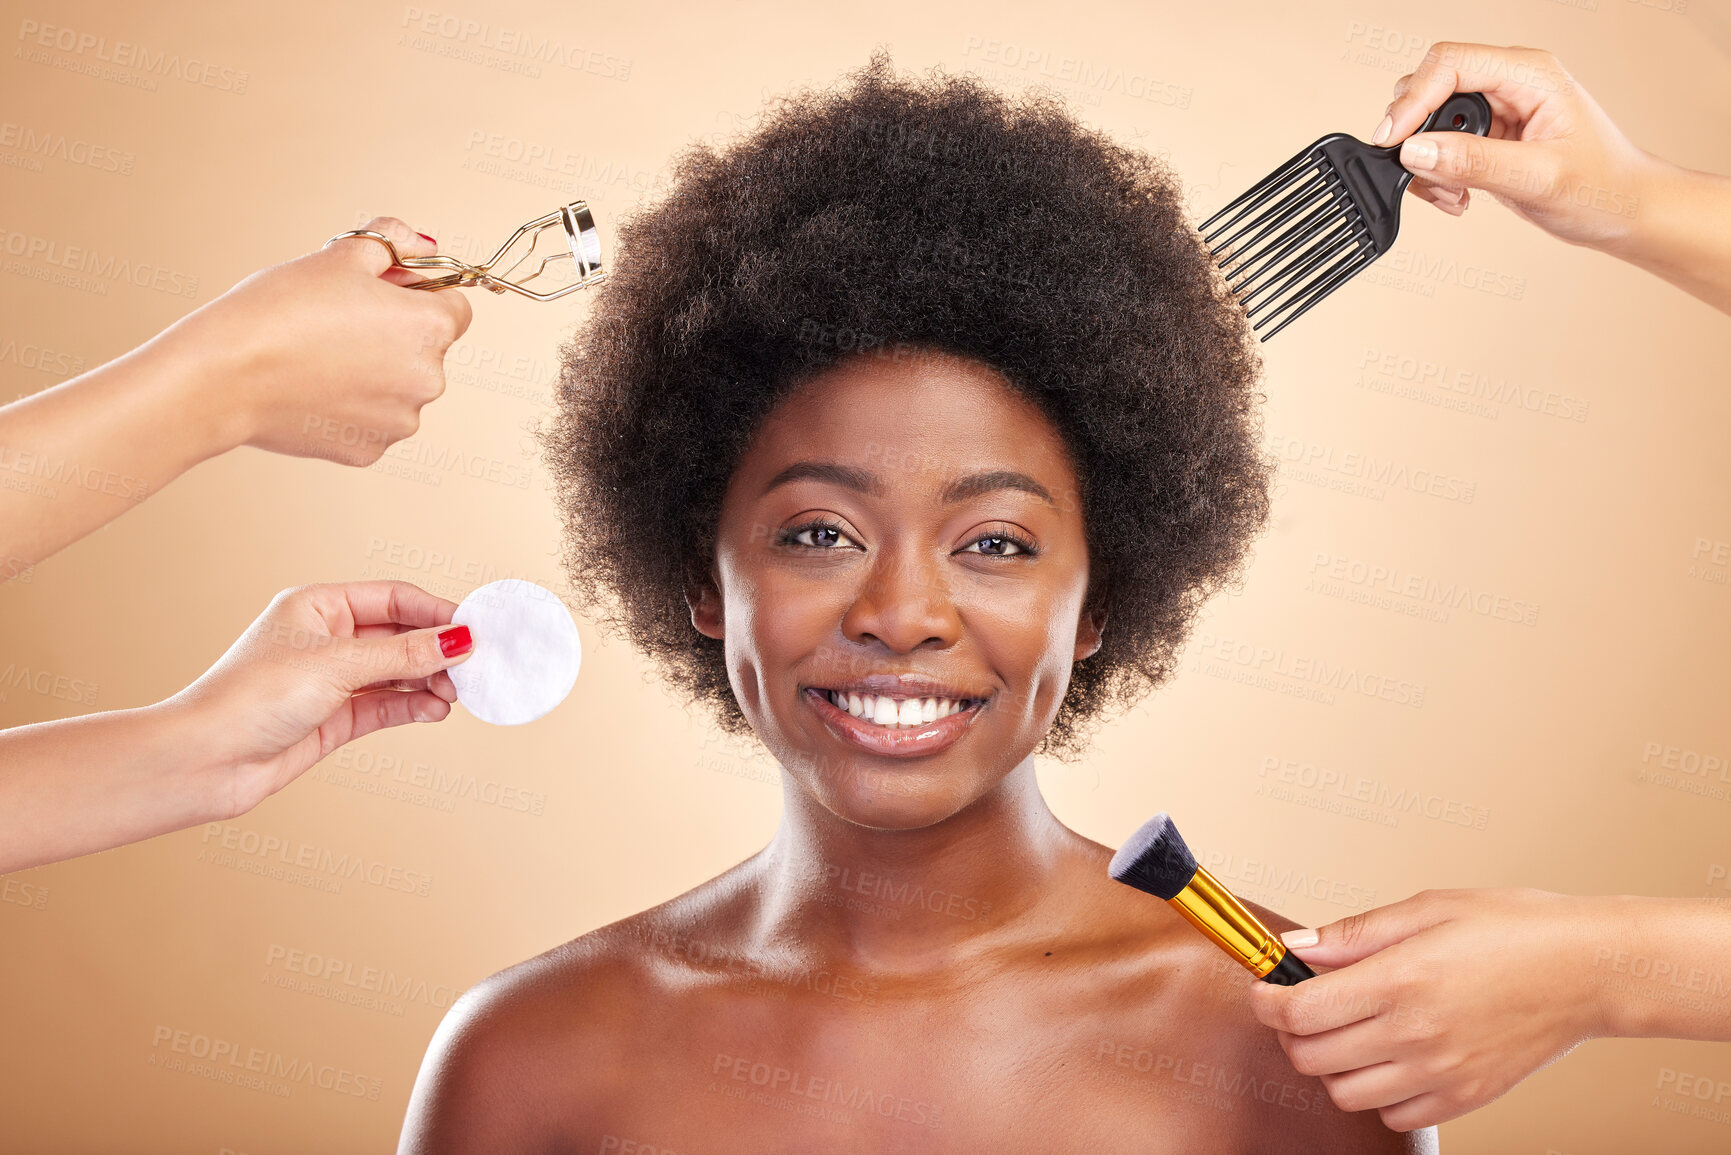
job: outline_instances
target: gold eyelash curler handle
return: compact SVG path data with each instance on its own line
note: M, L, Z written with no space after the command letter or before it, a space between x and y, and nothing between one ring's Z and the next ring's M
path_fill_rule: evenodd
M427 278L406 287L430 290L477 285L499 294L508 290L539 301L551 301L604 280L598 232L585 201L578 200L519 227L488 261L473 266L444 253L426 257L400 257L391 239L374 230L355 229L335 234L325 245L350 237L361 237L381 243L389 253L394 266L417 270L445 270L444 275ZM550 292L538 292L526 286L546 271L550 263L569 259L577 268L578 280ZM558 225L564 230L568 251L544 256L532 271L517 277L517 269L534 256L540 232ZM524 236L531 238L526 251L501 269L501 264Z

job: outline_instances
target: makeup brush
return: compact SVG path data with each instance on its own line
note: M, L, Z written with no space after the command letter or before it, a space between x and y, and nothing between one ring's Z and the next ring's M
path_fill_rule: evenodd
M1186 919L1263 981L1280 985L1293 985L1316 974L1285 947L1282 941L1206 870L1200 867L1166 812L1160 812L1132 834L1112 858L1108 871L1114 879L1167 901Z
M1342 132L1323 136L1200 225L1203 237L1257 330L1275 324L1260 340L1267 340L1390 249L1398 230L1402 195L1413 176L1399 162L1400 147L1375 147ZM1450 130L1486 135L1492 121L1489 103L1479 92L1454 93L1420 126L1419 132Z

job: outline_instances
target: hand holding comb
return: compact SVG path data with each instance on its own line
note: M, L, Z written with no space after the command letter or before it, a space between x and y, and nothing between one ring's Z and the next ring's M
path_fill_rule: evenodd
M1413 176L1399 163L1400 146L1375 147L1342 132L1323 136L1200 225L1203 237L1253 324L1253 332L1273 325L1260 339L1267 340L1390 249L1398 229L1402 196ZM1485 136L1492 122L1489 102L1478 92L1457 92L1436 109L1417 131L1454 130Z

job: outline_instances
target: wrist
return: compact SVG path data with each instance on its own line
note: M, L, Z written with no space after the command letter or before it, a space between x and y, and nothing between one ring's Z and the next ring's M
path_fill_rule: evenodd
M171 799L178 822L174 828L230 819L242 812L235 804L235 760L220 744L224 728L203 699L190 696L190 689L140 711L164 742L169 752L162 786L166 798Z
M1626 176L1619 184L1630 193L1619 205L1620 213L1628 217L1627 227L1590 246L1611 256L1648 269L1668 264L1673 260L1679 241L1687 243L1687 235L1678 231L1679 222L1674 215L1681 185L1687 184L1688 171L1652 154L1637 149L1626 167Z
M1671 1003L1681 988L1678 982L1688 952L1677 939L1678 900L1640 896L1621 895L1586 898L1593 907L1591 941L1598 1018L1602 1037L1658 1037L1671 1033L1668 1021Z
M1626 977L1628 951L1621 924L1615 916L1616 897L1593 896L1577 899L1582 906L1580 923L1584 928L1583 938L1588 967L1587 984L1588 997L1585 1001L1587 1037L1623 1037L1629 1033L1625 1012L1622 982Z
M255 421L249 405L249 356L243 343L224 332L213 314L220 297L173 324L134 352L150 368L152 379L188 436L197 461L214 458L247 443L254 434Z

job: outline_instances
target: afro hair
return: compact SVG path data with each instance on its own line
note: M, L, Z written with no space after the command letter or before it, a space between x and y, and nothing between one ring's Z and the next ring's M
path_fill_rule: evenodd
M845 359L910 348L940 350L986 363L1046 413L1076 463L1090 559L1089 606L1108 613L1101 649L1076 667L1041 750L1067 760L1081 754L1093 724L1109 707L1127 709L1172 674L1197 608L1220 587L1235 583L1267 515L1271 464L1260 451L1259 363L1242 309L1228 294L1185 211L1178 181L1163 163L1080 124L1057 97L1038 90L1010 99L969 76L899 77L883 51L832 90L802 92L772 103L752 130L723 149L696 143L676 159L666 194L620 227L613 272L595 294L591 317L564 349L556 413L543 435L565 531L565 562L575 595L608 632L627 635L687 700L710 706L724 732L750 734L729 682L722 643L694 630L685 591L709 583L721 502L736 464L764 420L797 386Z

